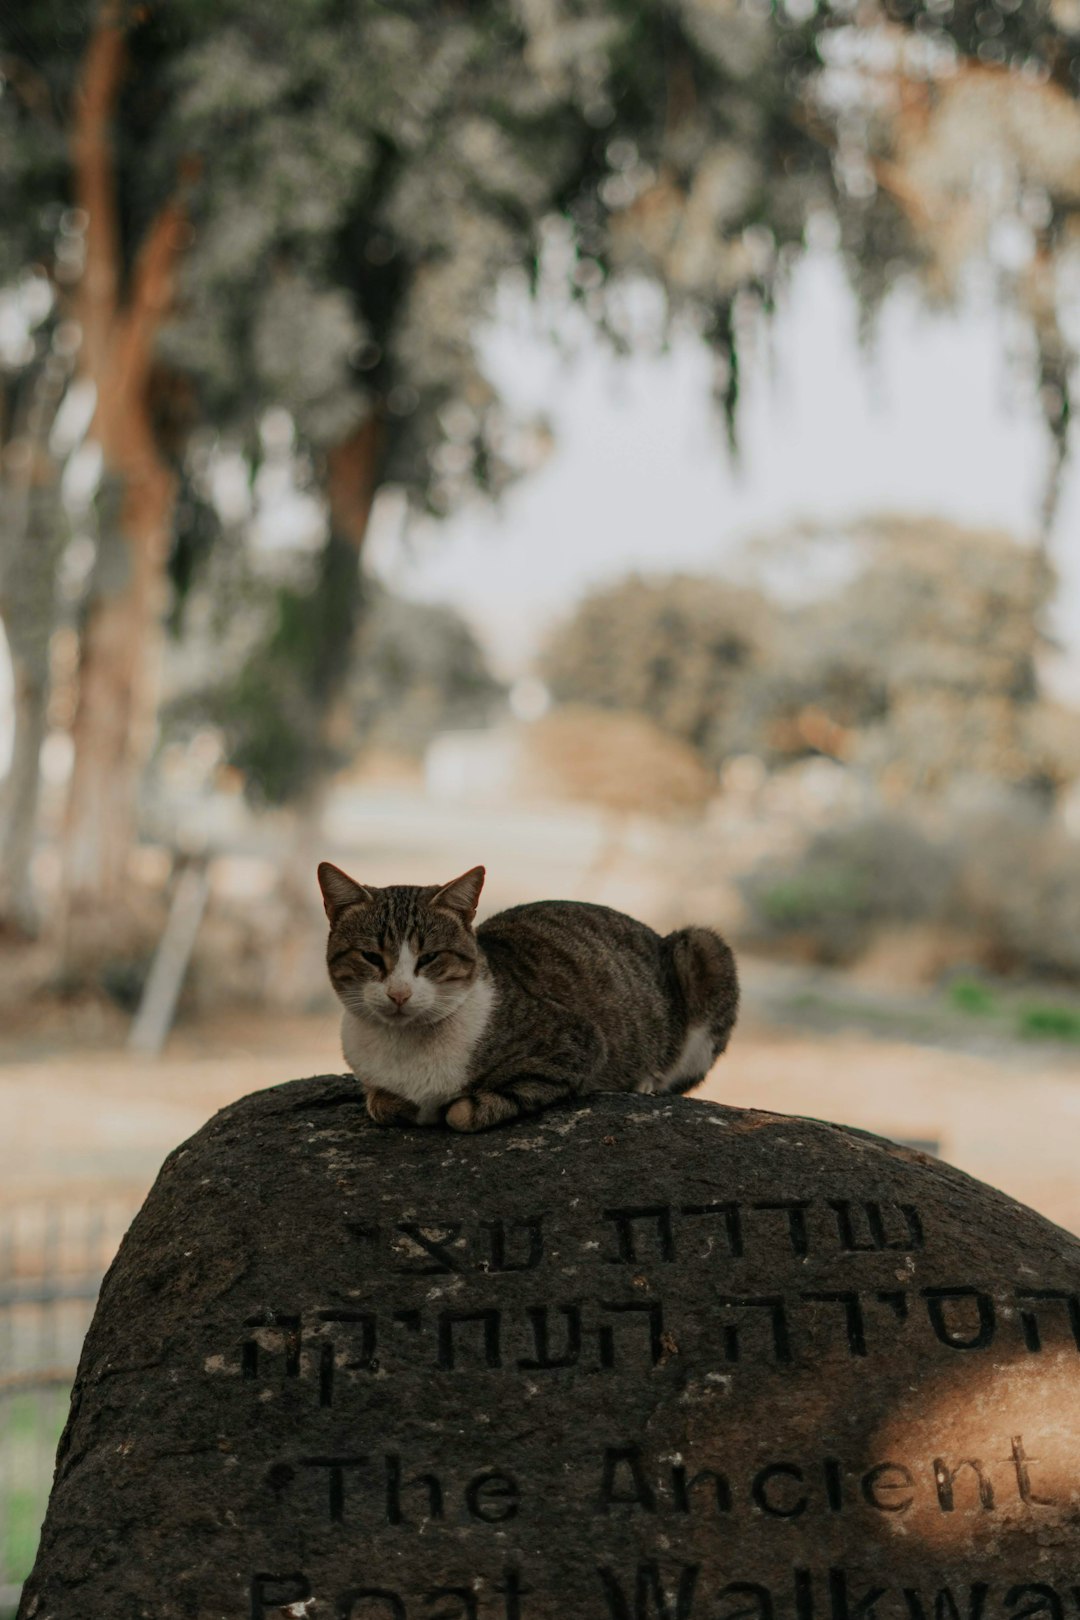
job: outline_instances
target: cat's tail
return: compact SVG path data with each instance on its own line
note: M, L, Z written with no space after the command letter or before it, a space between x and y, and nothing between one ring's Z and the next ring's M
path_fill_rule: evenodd
M714 1057L724 1051L737 1018L739 1002L739 983L734 955L724 939L715 930L693 925L667 935L662 942L691 1026L706 1024L712 1040Z

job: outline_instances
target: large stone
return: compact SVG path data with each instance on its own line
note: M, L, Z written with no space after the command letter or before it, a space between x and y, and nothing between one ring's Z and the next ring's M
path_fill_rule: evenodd
M26 1620L257 1620L284 1615L320 1620L969 1620L1080 1617L1080 1243L1041 1218L953 1169L853 1129L687 1101L616 1096L478 1137L372 1128L353 1081L321 1077L261 1092L225 1110L169 1159L108 1276L81 1362L37 1565L19 1611Z

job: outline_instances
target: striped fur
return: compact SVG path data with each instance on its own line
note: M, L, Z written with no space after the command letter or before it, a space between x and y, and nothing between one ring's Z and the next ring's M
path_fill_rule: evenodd
M446 1124L455 1130L479 1131L570 1098L600 1091L683 1092L698 1084L726 1046L738 1011L738 984L733 954L720 936L706 927L687 928L662 938L645 925L610 908L565 901L541 902L504 911L472 927L484 873L477 867L445 886L372 888L323 863L318 875L330 924L327 957L331 981L344 1007L342 1033L345 1058L365 1088L371 1118L386 1124Z

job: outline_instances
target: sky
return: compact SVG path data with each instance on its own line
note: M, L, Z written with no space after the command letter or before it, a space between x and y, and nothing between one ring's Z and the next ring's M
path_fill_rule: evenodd
M823 248L804 258L774 320L744 370L737 467L728 458L721 425L710 408L711 361L698 341L686 333L666 353L621 360L590 339L568 357L555 352L525 305L509 306L486 340L485 361L492 380L517 410L545 412L554 430L555 448L543 466L513 488L494 509L478 504L423 532L405 536L394 503L378 514L371 540L371 563L388 584L412 597L453 602L472 622L504 675L521 673L548 626L589 588L633 569L745 572L748 540L800 521L833 523L884 510L949 517L967 524L1004 527L1024 541L1034 537L1048 462L1048 440L1024 362L1024 336L976 286L956 311L930 313L914 290L898 290L886 305L871 354L859 349L855 306L835 255ZM1069 644L1070 658L1049 674L1056 689L1080 697L1080 545L1080 457L1073 458L1051 542L1063 583L1053 630Z

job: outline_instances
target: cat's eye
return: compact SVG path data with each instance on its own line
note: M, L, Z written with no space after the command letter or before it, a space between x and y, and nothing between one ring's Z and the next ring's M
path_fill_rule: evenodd
M416 969L419 970L434 963L439 957L446 953L437 950L430 952L424 953L419 956L416 962Z
M367 951L362 951L358 953L368 963L380 970L385 969L385 961L381 954Z

